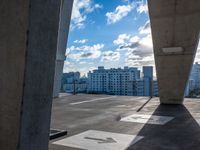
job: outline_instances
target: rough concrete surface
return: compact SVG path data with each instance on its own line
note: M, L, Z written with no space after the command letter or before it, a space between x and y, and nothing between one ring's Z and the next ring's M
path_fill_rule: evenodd
M52 102L53 84L56 54L60 7L60 0L53 1L49 0L42 1L40 0L21 0L17 1L13 0L9 1L3 0L0 3L0 51L0 108L0 150L48 150L48 142L51 106Z
M154 49L155 62L156 66L158 82L159 92L161 103L170 104L181 104L183 101L184 93L191 68L194 59L198 44L199 39L200 23L200 0L148 0L149 11L152 33L152 37ZM182 47L183 51L179 53L164 53L162 48L173 48L176 47Z
M145 137L132 145L127 146L129 150L186 150L190 149L195 150L199 150L200 144L200 127L199 123L200 117L199 109L200 105L200 99L185 99L184 105L160 105L159 98L154 98L139 112L136 111L148 100L148 97L119 96L115 97L110 97L107 95L82 95L70 95L56 99L54 99L51 126L51 128L62 129L68 129L68 135L64 137L50 141L49 148L51 150L80 150L76 148L64 146L53 144L53 142L63 139L85 132L89 130L102 131L116 133L134 135L143 136ZM122 118L133 114L137 114L141 114L161 116L170 116L174 118L163 125L144 123L132 122L124 122L119 120ZM95 99L102 99L98 101L91 101ZM76 102L76 106L71 104ZM84 103L77 103L79 102L86 102ZM94 149L95 150L101 150L99 149ZM113 150L112 148L109 150Z

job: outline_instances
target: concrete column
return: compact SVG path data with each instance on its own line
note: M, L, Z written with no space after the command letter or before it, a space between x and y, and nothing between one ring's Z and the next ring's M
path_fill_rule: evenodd
M67 45L68 34L69 30L70 21L69 21L71 18L71 14L73 2L73 0L62 0L62 6L60 12L60 17L61 19L59 24L58 41L57 49L56 60L55 74L54 79L54 84L53 97L58 97L59 95L60 90L61 86L61 82L63 71L64 62L66 58L65 54Z
M0 102L0 150L47 150L48 148L49 131L51 110L53 90L54 75L58 33L59 23L60 6L61 0L9 0L11 1L1 0L0 3Z
M195 55L198 43L199 38L200 20L200 0L149 0L148 2L152 33L153 42L154 48L154 52L156 67L158 82L159 90L159 94L161 103L172 104L181 104L183 101L186 84L188 79Z

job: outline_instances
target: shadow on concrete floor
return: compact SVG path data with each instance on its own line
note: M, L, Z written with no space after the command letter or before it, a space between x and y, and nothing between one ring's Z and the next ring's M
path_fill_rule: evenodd
M144 126L138 134L138 135L143 136L145 138L141 140L135 144L130 146L127 150L200 150L200 127L199 125L184 105L159 105L152 115L167 116L171 116L176 117L165 125L159 125L145 124Z

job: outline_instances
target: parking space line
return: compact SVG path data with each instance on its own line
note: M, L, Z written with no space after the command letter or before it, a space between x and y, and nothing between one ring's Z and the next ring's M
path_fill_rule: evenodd
M70 103L70 105L76 105L86 103L90 103L91 102L103 100L117 97L118 96L109 96L111 97L106 97L100 98L89 100L78 102Z

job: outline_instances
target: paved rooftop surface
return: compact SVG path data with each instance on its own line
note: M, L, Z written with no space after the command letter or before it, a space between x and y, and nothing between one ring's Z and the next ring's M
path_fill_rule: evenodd
M79 95L65 95L57 99L54 99L53 107L51 128L64 130L67 129L68 133L66 136L50 141L49 148L51 150L79 150L83 149L94 150L122 150L126 149L131 150L200 150L200 100L196 99L185 99L184 105L159 105L159 98L154 98L138 112L136 111L150 98L146 97L120 96L98 95L93 95L81 94Z

